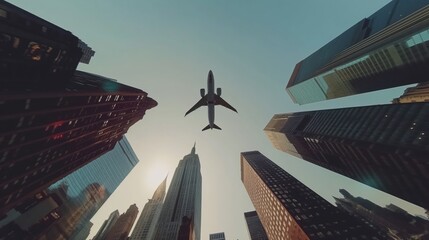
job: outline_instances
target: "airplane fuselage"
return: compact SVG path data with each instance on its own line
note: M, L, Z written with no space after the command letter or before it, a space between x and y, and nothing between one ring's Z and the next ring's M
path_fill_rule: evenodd
M208 106L208 116L209 124L201 130L204 131L210 129L214 129L223 130L214 123L215 117L215 113L214 109L216 105L221 105L233 111L237 112L237 110L229 104L223 99L221 97L221 88L217 88L215 94L214 77L212 71L210 70L208 75L207 82L207 92L206 94L205 89L201 88L200 91L201 99L185 113L185 116L202 106Z
M214 77L212 71L209 71L208 77L207 80L207 97L208 115L209 125L211 129L213 128L215 115L214 109L215 107L215 102L214 81Z

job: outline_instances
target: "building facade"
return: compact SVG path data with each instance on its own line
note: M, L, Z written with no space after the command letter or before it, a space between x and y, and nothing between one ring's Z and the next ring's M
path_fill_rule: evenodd
M169 187L158 222L155 239L160 240L178 239L180 230L182 229L180 236L181 239L191 239L200 240L201 219L201 203L202 181L199 158L195 151L195 144L190 154L186 155L179 163L176 169Z
M137 217L139 211L137 206L134 204L132 204L125 213L121 214L115 223L110 230L106 235L105 240L127 240L132 227Z
M105 220L100 228L97 232L92 239L93 240L101 240L105 239L106 234L108 233L119 217L119 212L120 211L116 210L109 215L108 219Z
M118 83L107 78L92 74L76 71L72 79L66 83L60 83L47 85L35 84L29 84L1 90L0 105L0 168L1 181L0 186L0 215L25 199L45 189L55 182L107 152L113 149L117 141L128 131L129 127L141 119L147 110L157 105L156 101L148 97L146 93L141 90Z
M2 77L0 81L2 88L12 84L19 84L31 82L56 82L65 80L73 76L73 74L82 56L82 51L79 45L79 39L70 32L13 5L5 1L0 1L0 74Z
M138 162L138 159L125 137L117 143L114 149L64 178L43 191L38 193L34 197L19 205L0 218L0 236L10 236L5 239L32 239L38 235L40 240L57 239L79 239L74 236L88 225L90 220L101 206L120 184L130 172Z
M427 122L429 115L429 103L411 103L407 104L392 104L314 111L283 114L275 114L264 130L268 137L276 148L280 150L365 184L427 209L429 208L429 193L426 186L429 181L429 166L426 159L429 154L429 126Z
M360 21L330 42L297 64L286 87L287 92L295 103L304 104L394 87L414 83L425 82L429 71L426 67L429 61L429 0L393 0L372 15Z
M272 240L304 239L385 239L373 229L357 219L339 210L267 158L257 151L241 153L241 178L264 228L267 232L268 238Z
M419 217L413 216L406 211L392 204L387 205L386 207L382 207L369 200L359 197L355 197L345 190L340 188L340 192L343 196L343 198L334 198L337 206L355 216L362 219L384 231L386 235L388 235L393 239L429 239L429 221Z
M164 199L166 192L166 182L167 178L165 178L162 183L158 187L150 200L146 203L133 231L130 238L132 240L152 240L154 236L157 224L159 217L163 204Z
M268 237L264 228L258 216L256 211L253 211L249 212L245 212L244 215L249 233L250 240L268 240Z
M224 232L219 232L221 233L214 233L209 235L209 240L226 240Z
M423 102L429 102L429 82L423 82L425 83L420 83L413 87L411 87L407 88L404 92L404 94L399 97L392 100L392 103L402 103Z

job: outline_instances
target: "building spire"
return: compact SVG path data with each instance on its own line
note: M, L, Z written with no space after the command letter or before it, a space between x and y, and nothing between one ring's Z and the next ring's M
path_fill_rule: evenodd
M191 151L191 154L195 154L195 150L196 142L194 142L194 145Z

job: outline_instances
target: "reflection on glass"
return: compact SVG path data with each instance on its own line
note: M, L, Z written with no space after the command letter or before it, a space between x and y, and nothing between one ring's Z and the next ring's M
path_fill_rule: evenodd
M386 82L385 86L375 86L371 91L389 87L388 83L389 79L387 77L383 79L379 79L379 74L384 73L407 66L424 63L429 60L429 27L425 29L379 48L349 62L333 68L330 70L288 88L288 92L296 103L302 104L330 99L357 94L368 91L362 90L362 84L360 80L365 79L374 78L378 81L382 81Z

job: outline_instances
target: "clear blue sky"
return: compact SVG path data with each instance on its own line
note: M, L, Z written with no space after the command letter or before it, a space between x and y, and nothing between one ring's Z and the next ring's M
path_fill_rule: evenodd
M387 0L335 0L313 1L308 0L294 1L287 0L269 1L237 0L186 1L132 0L125 1L99 0L41 0L35 1L15 0L11 2L74 33L95 50L96 54L89 65L80 65L79 69L114 78L121 82L144 90L160 104L148 112L143 120L130 128L127 136L140 160L138 165L92 220L94 224L90 236L94 235L104 220L116 209L123 213L134 202L141 210L165 175L169 173L168 183L179 160L190 151L195 140L202 167L203 190L202 231L201 239L207 239L210 233L225 232L227 239L249 239L243 213L254 209L240 179L239 153L243 151L258 150L332 203L332 195L339 196L338 189L345 188L356 196L363 196L383 205L393 202L421 214L422 210L382 193L274 149L262 130L273 114L305 110L386 103L403 92L402 88L301 106L293 104L284 89L296 63L306 57L358 21L370 15L388 2ZM214 72L216 87L222 87L222 97L237 109L239 114L220 107L216 109L216 123L223 131L201 131L207 124L207 109L200 109L184 118L184 114L199 98L199 89L206 87L207 74L210 69Z

